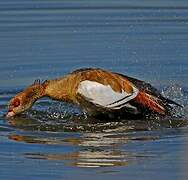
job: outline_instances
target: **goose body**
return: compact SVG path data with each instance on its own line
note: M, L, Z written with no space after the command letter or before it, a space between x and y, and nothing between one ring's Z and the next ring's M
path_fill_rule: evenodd
M179 105L171 100L165 98L153 87L149 84L139 80L120 74L100 69L89 69L80 69L73 72L63 77L56 79L52 80L48 80L41 84L40 82L36 82L18 94L13 98L11 100L9 104L9 109L7 115L7 117L13 116L22 112L26 110L31 107L36 100L40 98L45 96L49 97L53 99L67 102L75 104L79 106L90 115L111 114L129 114L133 115L144 114L147 112L163 115L168 115L171 108L171 104Z

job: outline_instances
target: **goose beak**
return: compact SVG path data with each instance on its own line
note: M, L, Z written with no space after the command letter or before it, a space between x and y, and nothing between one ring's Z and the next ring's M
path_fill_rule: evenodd
M12 111L8 111L6 115L7 119L8 118L15 116L15 113Z

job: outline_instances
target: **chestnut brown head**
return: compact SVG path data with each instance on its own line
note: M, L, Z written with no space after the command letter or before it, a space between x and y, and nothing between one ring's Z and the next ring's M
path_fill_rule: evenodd
M19 114L29 109L37 99L43 96L43 86L40 84L35 82L34 84L30 86L22 92L18 93L17 95L10 100L8 107L7 117L11 117L17 114Z

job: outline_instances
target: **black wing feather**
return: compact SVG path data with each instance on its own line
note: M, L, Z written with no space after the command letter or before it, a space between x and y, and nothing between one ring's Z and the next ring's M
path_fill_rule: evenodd
M159 91L150 84L143 81L139 80L135 78L130 77L119 73L114 73L117 74L127 79L135 85L138 89L147 93L160 99L164 104L170 108L171 106L168 104L173 104L180 107L184 107L183 106L179 104L174 101L167 98L163 97Z

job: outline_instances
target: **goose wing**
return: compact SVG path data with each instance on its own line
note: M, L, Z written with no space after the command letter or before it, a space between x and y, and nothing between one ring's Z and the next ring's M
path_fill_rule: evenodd
M112 85L105 85L101 83L93 81L85 80L81 82L80 83L78 87L77 93L83 97L86 100L96 105L104 108L113 109L120 109L124 107L129 107L130 109L131 105L129 103L130 100L134 99L137 95L139 91L136 87L132 86L132 90L131 92L127 92L122 88L121 92L117 92L110 86Z

